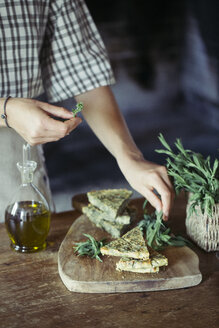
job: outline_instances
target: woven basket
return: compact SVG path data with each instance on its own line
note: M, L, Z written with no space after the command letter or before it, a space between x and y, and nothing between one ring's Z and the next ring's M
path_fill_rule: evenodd
M210 252L211 251L215 251L219 250L219 203L214 205L212 210L213 214L210 218L206 213L202 214L200 206L196 206L194 212L190 216L188 215L191 202L188 199L187 210L186 208L187 213L186 222L186 228L188 236L199 246L206 251Z

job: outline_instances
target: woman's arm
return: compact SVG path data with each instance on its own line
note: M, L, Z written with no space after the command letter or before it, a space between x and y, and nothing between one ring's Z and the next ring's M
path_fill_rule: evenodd
M76 96L76 100L84 104L83 116L94 132L100 140L115 158L122 172L129 183L134 189L140 193L159 211L162 209L164 213L164 219L167 219L171 207L173 196L173 188L170 181L165 167L145 160L142 154L136 145L118 108L118 106L112 93L110 88L106 86L98 88L80 95ZM161 201L153 191L155 188L161 196Z
M51 105L47 103L31 99L25 98L10 98L6 105L6 109L7 119L9 126L15 130L19 134L31 145L42 144L48 142L59 140L68 134L80 124L81 120L80 118L74 118L71 112L64 108L56 106ZM3 114L4 98L0 98L0 116ZM52 118L51 115L66 119L65 123ZM0 127L5 127L6 125L4 119L0 118Z

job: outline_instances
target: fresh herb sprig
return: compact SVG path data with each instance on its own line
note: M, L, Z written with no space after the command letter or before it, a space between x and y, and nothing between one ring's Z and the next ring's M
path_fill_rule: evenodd
M143 208L144 213L143 215L144 219L139 222L138 225L141 230L145 230L147 243L149 246L156 250L160 250L169 245L174 246L180 246L191 245L191 243L186 239L181 236L176 236L172 234L170 228L167 227L164 223L162 219L163 215L162 211L158 212L157 211L153 212L150 216L147 212L146 209L147 200L144 201Z
M76 108L74 109L72 109L73 116L74 118L77 114L78 113L82 111L83 109L83 103L79 102L81 103L77 103L76 106Z
M83 242L81 242L75 243L75 246L73 246L74 250L74 252L77 252L77 255L80 256L84 256L86 255L92 258L95 258L101 262L102 262L101 258L99 256L100 252L100 248L104 245L104 239L99 241L95 240L95 238L88 234L84 234L86 233L82 234L86 237L87 237L87 240Z
M176 139L175 145L178 152L175 154L164 138L164 137L161 133L158 138L165 149L156 150L157 153L163 153L167 155L167 169L169 176L173 177L174 185L177 194L183 189L191 193L192 194L190 199L191 203L189 215L191 215L197 205L200 205L202 213L206 212L211 218L212 214L212 207L219 202L219 161L216 159L211 167L210 155L205 160L202 155L186 149L185 150L180 139Z

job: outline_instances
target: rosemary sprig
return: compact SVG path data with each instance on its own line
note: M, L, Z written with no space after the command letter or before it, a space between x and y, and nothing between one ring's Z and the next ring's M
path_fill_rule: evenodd
M104 239L99 241L95 240L95 238L88 234L84 234L86 233L82 234L86 237L87 237L87 240L83 242L81 242L75 243L75 246L73 246L74 252L75 252L79 253L76 255L81 256L82 256L86 255L92 258L95 258L101 262L102 262L101 258L99 256L100 252L100 248L104 245Z
M73 115L73 117L75 117L77 113L81 112L83 109L83 103L79 102L81 103L77 103L76 105L76 109L72 109Z
M162 211L158 212L156 211L149 215L146 210L146 206L147 200L146 200L143 205L143 209L144 213L143 215L144 219L139 222L138 225L141 230L145 230L147 243L149 246L156 250L160 250L169 245L174 246L180 246L191 245L191 244L188 240L181 236L176 236L172 234L170 228L167 227L164 223L162 219L163 215Z
M216 159L211 167L210 155L205 160L202 155L186 149L185 150L180 139L176 139L175 145L177 149L177 153L175 154L164 138L161 133L158 138L165 149L156 150L157 153L163 153L167 155L167 169L168 173L173 179L175 189L177 194L183 189L191 193L192 195L190 199L191 205L189 215L194 211L196 206L200 205L202 213L206 212L210 216L212 216L212 207L219 202L219 161Z

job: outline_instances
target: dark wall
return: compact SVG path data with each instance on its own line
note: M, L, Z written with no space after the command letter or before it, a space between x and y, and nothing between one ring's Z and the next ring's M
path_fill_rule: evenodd
M181 86L187 105L187 109L190 115L198 118L203 121L208 122L209 125L219 130L219 40L218 36L219 26L219 19L218 15L219 11L219 2L216 0L211 1L201 0L192 0L188 2L187 19L185 38L185 41L183 67L181 78L182 83Z
M115 74L117 82L113 89L135 141L147 159L164 165L165 160L153 150L161 147L157 137L160 132L164 134L168 142L172 145L177 137L181 138L185 147L201 153L205 156L218 157L219 104L218 99L218 69L219 65L218 52L218 25L217 14L219 10L219 0L208 1L204 0L156 0L152 1L134 0L86 0L95 21L106 45ZM44 145L45 152L52 189L54 193L67 192L76 193L103 186L106 188L118 186L125 182L114 159L96 138L84 121L78 129L62 140ZM69 108L73 107L73 100L71 99L61 104Z
M162 60L174 62L179 62L181 56L184 39L186 7L186 2L182 0L175 1L175 0L164 1L158 0L152 1L136 0L112 0L114 1L86 0L88 6L104 40L110 56L114 68L122 62L126 65L128 72L135 78L136 82L147 88L153 87L156 73L156 65L158 61Z
M103 37L116 73L118 65L124 64L128 73L135 81L146 89L154 89L160 62L169 63L170 71L165 73L173 79L172 69L175 73L175 83L179 83L178 91L187 105L187 113L214 126L219 129L219 40L218 36L219 26L219 0L209 0L172 0L166 1L158 0L152 1L116 0L110 1L88 0L86 1Z

